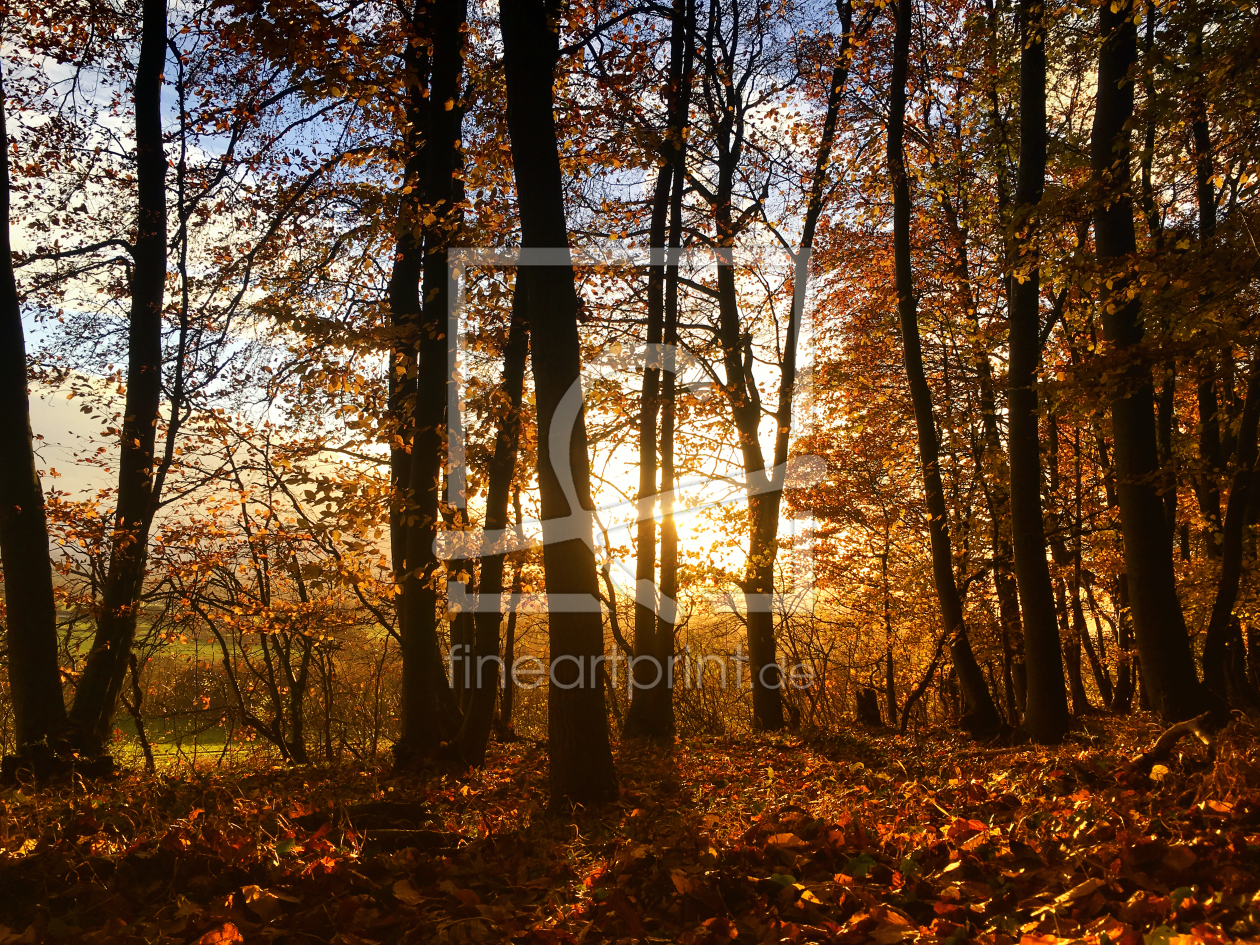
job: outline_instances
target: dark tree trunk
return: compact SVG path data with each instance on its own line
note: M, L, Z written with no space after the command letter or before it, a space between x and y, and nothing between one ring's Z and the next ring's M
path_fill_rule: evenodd
M489 468L479 586L474 621L475 630L474 657L476 662L472 670L472 696L458 740L460 755L469 765L482 766L493 721L497 687L500 683L500 668L498 664L504 565L509 523L508 509L519 447L520 417L524 379L529 347L523 294L519 286L514 296L508 337L504 352L502 393L506 402L499 420L494 452Z
M516 685L513 669L515 657L518 608L517 602L522 591L522 583L523 572L521 559L517 556L513 574L510 595L509 610L505 634L504 653L505 676L497 731L500 739L506 741L514 736L513 714ZM514 492L514 507L517 532L523 546L522 517L519 486Z
M930 393L924 370L913 279L910 237L911 200L903 146L907 94L906 85L912 24L910 0L902 0L896 6L896 30L892 75L887 157L894 198L894 242L898 306L904 345L904 359L914 408L923 481L928 510L934 578L946 632L967 705L961 721L974 734L992 733L1000 729L1001 721L986 682L972 650L964 620L962 604L954 576L948 522L938 458L939 449Z
M1152 705L1169 723L1191 718L1201 712L1206 700L1195 674L1193 658L1177 591L1163 503L1157 485L1159 470L1151 369L1141 359L1141 297L1127 298L1131 277L1117 272L1102 297L1104 329L1113 354L1122 363L1112 404L1116 484L1142 676ZM1127 265L1137 251L1131 190L1129 124L1133 111L1133 85L1127 76L1136 56L1136 31L1131 3L1100 7L1101 42L1091 160L1096 183L1095 240L1099 264L1108 275Z
M1009 386L1008 390L1011 485L1011 512L1015 565L1021 605L1027 686L1024 726L1035 741L1054 744L1064 738L1070 722L1063 677L1061 639L1054 622L1054 597L1048 565L1042 514L1040 442L1036 382L1042 355L1040 315L1040 272L1035 238L1046 170L1046 67L1042 6L1034 0L1020 0L1022 52L1020 78L1021 144L1013 224L1016 234L1018 270L1011 293Z
M762 405L752 366L752 342L742 331L733 260L720 260L717 275L719 319L718 340L722 350L725 379L722 389L731 410L748 489L749 548L747 569L741 585L746 602L754 730L779 730L784 727L781 673L776 660L773 607L779 514L791 427L791 407L796 385L797 342L807 286L808 265L816 228L827 190L827 176L841 101L848 76L851 35L851 4L842 1L837 5L842 27L841 47L833 71L823 132L814 166L800 246L796 256L791 314L784 342L776 411L777 429L771 461L768 465L759 439ZM719 253L729 253L743 224L733 217L732 201L744 140L745 101L729 81L710 75L710 98L719 106L715 139L719 153L717 186L710 198Z
M884 724L879 705L879 691L871 687L863 687L857 691L855 698L855 710L856 720L863 726L874 728L881 728Z
M405 157L394 230L395 251L387 293L393 337L388 381L390 418L392 431L390 468L392 493L390 511L391 555L395 581L403 587L408 529L406 511L410 486L410 467L416 383L416 353L421 309L420 289L423 261L423 234L425 171L424 143L428 135L428 87L430 64L425 24L419 2L411 17L411 32L402 54L407 129L402 139Z
M1202 656L1205 687L1213 697L1224 702L1231 702L1229 688L1228 644L1233 609L1237 599L1243 568L1244 550L1243 535L1250 494L1257 484L1257 428L1260 423L1260 353L1252 361L1248 378L1248 385L1237 440L1237 453L1226 511L1220 548L1221 568L1217 590L1207 628Z
M395 761L402 767L434 755L443 743L453 740L459 730L459 707L452 693L441 658L437 630L435 578L438 564L434 547L439 520L439 493L446 446L448 385L453 382L448 369L448 348L455 340L448 337L449 276L447 251L459 226L460 139L463 113L461 95L467 0L437 0L423 9L433 48L428 94L429 102L451 103L451 107L429 111L427 140L423 144L424 209L435 218L425 228L417 367L412 419L412 437L400 633L403 668L399 738L394 747ZM410 280L400 291L410 293Z
M664 669L656 659L657 624L656 583L656 529L654 507L657 496L657 450L661 363L659 355L663 333L665 265L663 259L650 265L648 279L647 348L643 372L639 420L639 484L637 501L636 584L634 599L633 663L631 673L632 697L626 713L623 734L628 737L665 738L669 733L658 730L658 687L664 683ZM653 256L664 253L673 173L673 163L664 163L659 167L649 233L649 246Z
M27 365L20 302L13 268L9 230L10 186L4 90L0 78L0 440L6 457L0 465L0 558L4 578L8 674L15 721L16 752L20 756L47 749L65 734L67 723L59 670L56 616L44 497L35 461L29 411Z
M120 693L120 699L131 716L136 729L136 737L140 744L145 763L146 772L153 775L157 770L150 740L147 733L143 715L143 692L140 682L140 668L136 654L132 652L129 664L130 696L124 691Z
M889 727L897 726L898 708L896 693L896 682L893 646L893 630L891 612L891 597L888 572L889 536L886 530L884 548L881 558L882 581L884 590L883 615L885 642L885 677L884 692Z
M1074 636L1078 639L1083 647L1104 707L1110 712L1114 693L1111 679L1101 661L1091 638L1080 596L1080 569L1078 560L1073 578L1070 585L1073 631Z
M1197 390L1199 448L1201 468L1195 491L1204 525L1205 548L1209 559L1218 560L1222 557L1222 537L1220 476L1224 468L1220 422L1216 389L1216 366L1211 356L1206 356L1200 365ZM1192 126L1196 165L1196 192L1199 214L1200 250L1207 250L1213 241L1216 227L1216 195L1213 180L1213 164L1210 132L1202 103L1196 103L1197 114Z
M998 409L992 367L987 350L977 350L976 364L983 429L982 452L979 463L989 473L991 480L985 492L990 514L994 588L998 599L1003 651L1004 686L1009 718L1013 724L1019 725L1026 703L1027 670L1024 660L1024 644L1011 535L1009 480L1009 464L1004 453L998 423ZM991 132L1004 151L1009 151L1008 136L999 96L997 59L1000 52L1000 23L998 6L991 0L985 0L987 28L985 52L987 116ZM995 179L997 217L1003 226L1008 225L1010 200L1007 184L1007 163L1004 159L998 166ZM968 294L965 303L972 315L971 328L978 339L981 335L978 311L972 291L964 241L961 261L967 273ZM1012 241L1008 232L1003 246L1004 268L1009 269ZM1013 280L1008 273L1003 280L1003 291L1010 309Z
M589 460L581 388L581 357L577 327L578 301L571 264L523 267L538 418L538 473L543 533L543 561L549 605L551 676L548 692L548 734L551 804L602 802L617 796L617 779L610 748L606 704L598 670L604 654L596 562L593 551ZM505 0L500 9L505 52L508 121L524 250L545 249L567 259L569 246L552 97L553 70L558 56L558 37L548 19L559 12L552 0ZM558 594L583 604L559 605Z
M1075 514L1072 556L1073 569L1070 582L1073 631L1083 646L1104 707L1110 711L1114 693L1111 680L1099 657L1099 652L1095 649L1085 617L1081 597L1081 587L1085 576L1082 567L1084 518L1083 509L1082 446L1079 428L1074 432L1073 447L1074 500ZM1102 649L1102 636L1099 632L1099 650Z
M166 267L166 157L163 145L161 99L166 52L167 16L165 0L143 0L140 52L134 82L137 200L137 229L130 282L131 306L129 319L127 388L120 444L118 487L109 565L102 591L92 649L77 684L70 719L85 755L103 754L134 641L151 524L156 508L154 490L155 440L162 389L162 318Z
M661 665L672 669L677 619L677 606L679 547L674 510L676 482L675 461L676 388L679 299L678 251L681 245L683 176L680 172L683 152L679 149L670 212L670 264L666 271L664 340L665 350L673 353L664 359L661 391L660 464L661 500L659 612L656 624L656 653ZM671 671L667 671L659 707L659 730L673 732L675 727ZM694 4L688 0L688 22L694 26Z
M1062 661L1066 671L1072 706L1072 714L1079 716L1089 713L1090 707L1084 687L1081 671L1081 656L1082 642L1070 621L1068 604L1063 580L1056 577L1053 588L1062 644Z
M1175 408L1176 378L1176 362L1171 358L1166 365L1157 401L1157 449L1161 471L1161 482L1167 531L1170 541L1175 541L1178 503L1176 458L1173 447L1173 435Z
M661 148L662 163L659 173L648 242L656 258L649 271L647 353L644 371L640 420L640 469L634 637L633 697L626 712L624 734L666 740L674 735L671 662L673 656L676 580L672 579L668 596L656 583L656 533L653 507L657 496L658 415L662 408L661 371L668 371L668 419L671 461L668 473L662 469L659 489L670 492L674 488L672 464L674 374L677 340L677 250L681 242L681 202L685 181L685 143L692 80L694 12L693 0L674 0L671 33L670 85L667 124ZM677 537L671 514L669 536L661 532L662 559L668 548L676 576ZM671 318L673 327L666 349L660 346Z
M1137 685L1137 671L1133 646L1130 603L1129 599L1127 574L1122 573L1117 577L1115 594L1118 659L1117 680L1112 709L1116 714L1127 714L1132 708Z

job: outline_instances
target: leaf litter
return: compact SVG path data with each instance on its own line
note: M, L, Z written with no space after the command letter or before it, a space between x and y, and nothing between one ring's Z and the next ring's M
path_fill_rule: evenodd
M490 942L555 945L615 942L676 942L688 945L765 942L902 943L1154 945L1260 940L1260 775L1254 728L1237 721L1217 742L1214 762L1190 744L1149 778L1127 764L1158 734L1153 722L1090 719L1090 729L1059 748L982 749L945 731L912 738L852 732L816 738L731 736L653 747L624 743L620 748L621 798L598 809L546 813L546 753L532 744L495 745L483 771L434 770L407 778L372 769L279 768L196 774L188 778L124 776L107 783L6 791L0 800L0 943L137 942L215 945L238 942L445 943Z

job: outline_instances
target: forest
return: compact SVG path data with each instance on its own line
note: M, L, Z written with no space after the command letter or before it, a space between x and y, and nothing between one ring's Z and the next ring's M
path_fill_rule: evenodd
M1260 5L1240 0L53 0L0 0L0 750L0 942L605 942L1068 943L1139 945L1260 939Z

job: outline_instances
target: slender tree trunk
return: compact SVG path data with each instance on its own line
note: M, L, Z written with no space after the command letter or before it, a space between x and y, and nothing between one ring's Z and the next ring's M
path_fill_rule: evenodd
M1097 101L1093 128L1092 163L1096 182L1095 241L1099 264L1111 277L1101 299L1104 327L1110 349L1122 364L1112 402L1116 484L1141 670L1151 704L1169 723L1197 716L1206 702L1197 677L1177 589L1162 500L1156 484L1159 472L1151 370L1141 359L1141 298L1127 298L1136 246L1131 193L1129 123L1133 113L1133 87L1128 75L1136 55L1136 31L1131 4L1127 0L1118 6L1100 6L1101 46L1099 56Z
M157 770L150 740L148 736L142 712L143 702L143 692L139 679L140 668L134 651L129 662L130 697L124 692L120 693L120 699L130 715L136 728L136 737L140 744L145 763L146 773L153 774Z
M1064 737L1070 722L1063 677L1060 635L1054 623L1054 597L1048 565L1042 514L1040 442L1036 382L1042 355L1040 315L1040 274L1037 247L1038 212L1044 188L1046 161L1046 65L1042 6L1034 0L1020 0L1022 49L1020 83L1021 130L1020 157L1014 209L1015 242L1021 251L1012 254L1019 262L1011 295L1010 330L1009 404L1012 532L1022 618L1027 681L1024 727L1038 743L1056 743Z
M661 390L660 465L661 501L659 611L656 624L656 656L666 671L663 694L659 708L661 730L673 733L675 726L672 684L672 661L675 650L675 632L677 617L679 546L675 515L675 492L677 485L675 466L676 376L678 346L679 284L678 256L682 237L682 201L684 186L683 162L685 153L680 146L675 155L676 161L674 187L671 199L668 266L666 271L664 341L666 355L664 359ZM689 29L694 27L694 1L686 0Z
M447 334L449 295L448 249L460 225L458 180L462 118L461 91L466 21L466 0L436 0L423 11L431 30L433 55L428 93L429 102L450 103L450 107L430 110L424 153L423 182L426 225L414 408L411 413L413 429L408 497L401 632L403 672L400 736L394 747L395 761L403 767L435 754L443 742L450 742L459 731L459 709L449 686L437 635L437 560L434 547L440 515L439 496L447 433L448 347L454 341ZM399 291L410 293L410 281Z
M1074 631L1082 643L1104 706L1107 710L1111 710L1114 692L1110 676L1100 659L1100 652L1104 652L1101 631L1098 635L1099 647L1095 649L1084 613L1081 597L1081 588L1085 575L1083 571L1083 537L1084 523L1083 506L1082 443L1079 428L1073 436L1073 462L1075 515L1073 543L1073 570L1070 583Z
M1115 592L1116 610L1116 639L1118 655L1117 681L1113 699L1112 711L1118 714L1126 714L1131 710L1136 690L1137 671L1133 646L1127 574L1123 573L1117 576Z
M1224 702L1231 702L1228 681L1228 644L1233 609L1237 600L1243 568L1244 550L1243 536L1250 495L1257 485L1257 429L1260 424L1260 352L1252 360L1248 378L1248 386L1238 432L1236 461L1227 504L1220 549L1221 567L1217 590L1208 624L1203 651L1204 684L1212 696Z
M659 406L666 267L662 259L650 265L648 287L647 349L643 373L639 423L639 479L636 546L636 588L634 602L634 660L631 672L632 697L626 713L623 733L628 737L665 738L671 733L660 729L659 694L664 686L665 667L656 659L657 645L656 526L653 509L657 496L657 425ZM671 161L659 166L649 236L649 246L653 255L664 254L674 167Z
M889 727L897 727L898 707L896 695L896 681L893 648L893 630L891 614L891 598L888 573L889 537L886 531L884 549L881 559L882 580L884 593L883 609L885 644L885 695L886 709Z
M644 371L640 429L640 468L634 644L633 695L625 716L624 734L664 740L673 737L672 672L676 592L677 536L672 517L672 494L668 502L670 508L669 535L662 525L662 570L667 553L671 558L671 581L669 594L655 584L656 534L653 506L657 495L658 415L667 396L669 417L663 421L660 439L669 438L670 467L667 476L662 459L660 490L673 492L674 373L677 345L677 251L681 242L681 201L685 183L685 144L691 95L694 37L694 0L674 0L671 33L671 60L667 126L661 148L662 159L654 202L649 241L653 254L664 254L649 270L648 303L648 356ZM668 391L662 393L661 370L669 371ZM672 340L661 347L668 323L672 324Z
M1078 546L1074 553L1074 567L1070 585L1073 633L1083 647L1104 706L1110 712L1114 694L1111 678L1101 662L1097 651L1092 642L1081 599L1081 589L1082 579L1079 542L1078 537Z
M978 349L976 360L983 432L981 461L990 473L991 481L985 493L990 508L994 590L998 598L1003 650L1004 684L1009 716L1013 724L1019 724L1026 704L1027 670L1024 659L1024 644L1011 535L1009 480L1009 464L1003 449L998 423L998 409L992 367L987 350ZM997 218L1004 229L1008 226L1010 199L1007 184L1008 133L1001 109L997 60L1001 52L999 9L993 0L985 0L987 30L985 53L987 115L990 133L997 140L998 158L995 179ZM962 264L966 267L968 290L967 307L973 313L971 325L976 337L980 338L980 324L970 280L964 240ZM1003 279L1003 292L1010 310L1013 280L1008 271ZM1008 270L1012 243L1009 232L1003 243L1003 269Z
M1000 729L1000 718L970 644L954 573L946 507L938 461L939 448L930 392L924 370L913 279L910 238L911 202L903 145L907 94L906 85L912 24L910 0L900 0L896 6L896 31L891 86L891 103L888 132L888 164L894 196L894 236L896 281L905 363L917 425L920 460L929 519L934 579L954 663L958 671L966 705L962 724L974 734L989 733Z
M478 599L474 617L475 633L472 697L458 740L460 755L469 765L482 766L492 724L501 668L498 664L504 565L509 523L508 509L519 447L522 394L529 346L524 297L519 286L514 296L508 337L504 352L502 393L506 402L499 420L494 452L489 469Z
M46 750L66 733L67 719L61 687L55 607L44 498L35 460L29 410L27 365L20 303L12 261L9 229L10 185L3 81L0 77L0 439L6 459L0 465L0 561L3 567L9 683L15 720L16 751L19 756L28 755L39 745Z
M558 55L558 37L548 19L559 11L553 0L505 0L500 9L505 51L508 121L524 250L544 249L560 258L555 265L523 267L538 418L538 472L543 534L543 561L548 598L551 668L548 695L548 736L551 804L601 802L616 797L617 779L610 748L606 704L598 670L603 658L603 633L592 533L593 516L588 449L581 390L581 357L577 327L578 301L568 250L569 245L553 107L553 71ZM557 595L565 595L574 603L564 606Z
M391 557L396 583L404 585L404 565L408 531L406 509L408 502L416 377L416 353L421 309L420 288L423 260L423 235L425 168L424 142L428 136L430 62L420 1L411 15L411 32L402 54L406 117L406 130L402 141L405 157L394 230L395 251L387 293L393 337L388 381L390 418L392 428L390 469L392 493L390 511Z
M1206 353L1200 365L1197 388L1199 448L1201 467L1196 495L1204 525L1205 548L1210 559L1219 560L1222 555L1222 536L1220 478L1224 468L1220 419L1216 389L1216 365L1210 355ZM1216 226L1216 200L1210 132L1203 103L1195 102L1196 116L1192 126L1196 166L1196 192L1199 215L1200 251L1206 251L1213 242ZM1196 40L1191 44L1196 47L1200 45Z
M1173 432L1175 416L1176 374L1176 359L1170 359L1165 365L1157 401L1157 449L1161 471L1161 485L1169 541L1175 541L1178 503L1176 458L1173 446Z
M70 719L85 755L104 753L136 631L139 601L145 571L149 531L156 508L154 491L155 439L162 389L162 313L167 264L166 157L163 145L161 99L166 51L167 13L165 0L143 0L140 52L134 82L137 197L137 230L130 283L131 305L129 322L127 388L120 444L118 490L111 542L110 561L98 611L93 646L77 684Z
M1081 655L1082 643L1070 621L1068 604L1065 591L1065 582L1060 578L1055 578L1053 590L1062 643L1063 664L1066 670L1072 704L1072 713L1077 716L1088 713L1090 709L1081 674Z

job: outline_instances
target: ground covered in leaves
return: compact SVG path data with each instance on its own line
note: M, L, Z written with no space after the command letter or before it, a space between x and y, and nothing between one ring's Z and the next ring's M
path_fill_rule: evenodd
M1103 943L1219 942L1260 937L1260 771L1256 730L1237 722L1220 738L1215 764L1191 741L1150 779L1126 772L1126 763L1158 734L1152 722L1093 720L1062 749L988 749L944 733L912 739L847 732L816 739L732 737L680 743L670 751L623 745L618 758L624 786L619 803L560 816L546 814L545 753L530 744L495 746L487 770L402 779L383 771L316 769L216 772L180 778L123 777L103 785L7 790L0 798L0 944L54 941L215 943L248 942L440 943L778 942Z

